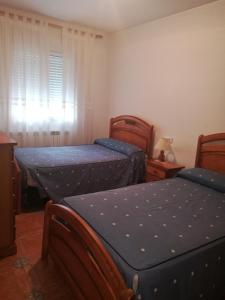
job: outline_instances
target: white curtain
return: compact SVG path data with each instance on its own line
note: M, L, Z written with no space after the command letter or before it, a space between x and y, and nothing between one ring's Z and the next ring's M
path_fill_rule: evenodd
M64 89L65 103L70 103L71 99L75 99L75 119L74 117L76 133L75 134L80 143L92 142L92 113L93 109L92 104L92 99L91 82L93 79L93 65L95 51L94 42L95 44L95 39L93 35L87 34L68 28L64 28L62 38L63 43L64 71L65 85Z
M11 134L21 146L40 146L74 144L90 142L91 138L92 118L91 84L92 70L92 62L94 50L94 36L88 33L84 33L68 28L56 28L52 30L46 21L23 17L11 16L6 14L0 18L0 129Z

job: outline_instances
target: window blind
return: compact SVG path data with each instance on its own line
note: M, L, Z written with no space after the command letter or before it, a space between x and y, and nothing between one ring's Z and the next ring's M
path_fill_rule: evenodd
M63 86L64 88L63 81L63 58L61 53L51 52L49 56L49 80L48 84L49 92L49 100L55 102L62 102L63 98Z

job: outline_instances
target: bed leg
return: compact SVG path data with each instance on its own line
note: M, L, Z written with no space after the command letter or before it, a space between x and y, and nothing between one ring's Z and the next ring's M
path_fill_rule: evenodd
M127 289L123 291L122 292L120 296L120 300L135 300L135 295L133 290L131 289Z
M43 232L42 245L42 253L41 258L43 259L47 259L48 255L48 251L49 233L49 225L51 216L49 212L49 207L52 203L52 201L48 201L45 207L44 224Z

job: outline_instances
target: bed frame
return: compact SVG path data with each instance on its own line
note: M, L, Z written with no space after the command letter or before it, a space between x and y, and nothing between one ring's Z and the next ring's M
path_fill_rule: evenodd
M117 267L97 236L87 223L75 212L65 206L53 204L49 202L46 207L43 239L42 258L45 259L50 255L70 285L76 300L133 300L135 296L133 291L127 288L123 279ZM201 167L217 171L221 173L225 173L225 133L217 134L199 137L196 158L196 167ZM64 220L63 224L57 220Z
M117 117L110 119L109 130L109 137L133 144L137 146L142 149L149 158L151 158L153 145L153 125L151 125L139 118L134 116L126 115L122 115ZM21 212L21 197L22 199L21 190L21 171L16 161L15 160L16 167L15 172L15 177L17 187L18 185L17 197L18 201L17 202L17 213ZM36 188L36 186L34 185L29 187ZM28 197L25 191L24 196Z

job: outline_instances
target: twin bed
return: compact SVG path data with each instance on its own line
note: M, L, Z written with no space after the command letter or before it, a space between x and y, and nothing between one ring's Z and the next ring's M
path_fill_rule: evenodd
M42 258L45 259L50 255L59 267L63 275L70 285L73 291L75 299L96 300L124 300L135 299L150 300L157 299L164 300L217 299L225 299L225 133L199 137L196 158L196 168L183 170L175 178L156 182L139 184L101 192L64 198L61 205L49 202L46 207L43 239Z
M145 173L145 155L151 156L153 133L153 126L136 117L130 116L119 116L110 120L109 139L97 139L94 144L74 146L55 147L15 148L15 158L22 172L22 190L26 192L27 188L30 186L37 188L41 197L48 197L59 203L64 197L81 194L116 188L136 183L143 182Z
M46 196L52 199L46 206L42 253L43 260L51 256L70 285L77 300L127 300L131 299L158 300L225 299L225 133L199 137L196 158L195 168L180 171L176 178L150 183L143 183L145 163L145 156L151 157L153 134L153 127L140 119L130 116L120 116L112 119L110 125L109 139L98 139L94 144L68 147L17 148L15 152L16 159L23 175L23 186L36 186L42 196Z

